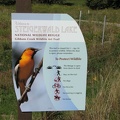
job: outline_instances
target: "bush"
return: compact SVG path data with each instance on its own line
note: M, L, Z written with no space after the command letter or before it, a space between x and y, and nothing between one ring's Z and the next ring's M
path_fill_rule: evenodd
M120 1L118 0L108 0L108 3L110 7L116 8L120 8Z
M87 6L88 6L93 9L103 9L107 7L108 7L107 2L107 0L87 0Z
M120 8L120 4L119 0L87 0L86 2L87 6L91 8L92 9L102 9L110 7L116 8Z
M0 4L9 5L14 5L16 2L16 0L0 0Z
M63 0L32 0L32 2L39 3L54 4L62 4L63 2Z

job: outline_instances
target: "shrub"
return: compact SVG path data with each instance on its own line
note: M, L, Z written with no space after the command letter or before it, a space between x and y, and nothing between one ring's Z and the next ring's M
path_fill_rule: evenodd
M63 0L32 0L32 2L39 3L54 4L62 4L63 2Z
M8 5L12 5L16 3L16 0L0 0L0 4Z
M102 9L110 7L116 8L120 8L120 4L119 0L87 0L86 2L87 6L91 8L92 9Z

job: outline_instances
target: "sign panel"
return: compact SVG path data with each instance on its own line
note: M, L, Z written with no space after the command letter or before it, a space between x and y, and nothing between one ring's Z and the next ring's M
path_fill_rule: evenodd
M17 99L20 103L20 107L22 111L58 111L79 110L85 110L86 88L87 64L87 54L86 45L81 31L77 23L72 17L67 14L39 14L17 13L12 13L12 47L13 53L12 60L13 79L14 87Z

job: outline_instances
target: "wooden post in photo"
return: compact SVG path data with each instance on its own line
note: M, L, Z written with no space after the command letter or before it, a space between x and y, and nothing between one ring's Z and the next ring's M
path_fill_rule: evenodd
M31 13L32 12L31 5L31 0L16 0L16 13ZM18 104L18 120L32 120L32 112L21 112L21 110L19 106L19 102Z
M19 106L19 103L18 105L18 120L32 120L32 112L21 112L21 110Z
M16 0L16 12L19 13L31 13L32 11L31 4L31 0Z

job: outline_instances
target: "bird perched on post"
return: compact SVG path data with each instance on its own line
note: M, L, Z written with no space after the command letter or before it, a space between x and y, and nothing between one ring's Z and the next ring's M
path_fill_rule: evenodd
M17 88L21 87L20 88L20 93L22 97L23 92L25 91L26 83L29 77L33 74L34 70L34 55L37 54L35 53L41 49L32 48L28 48L26 49L25 49L20 57L17 61L15 65L15 69L14 67L15 73L15 79ZM22 103L26 101L26 102L28 101L28 97L27 94L26 94L23 99L22 102Z

